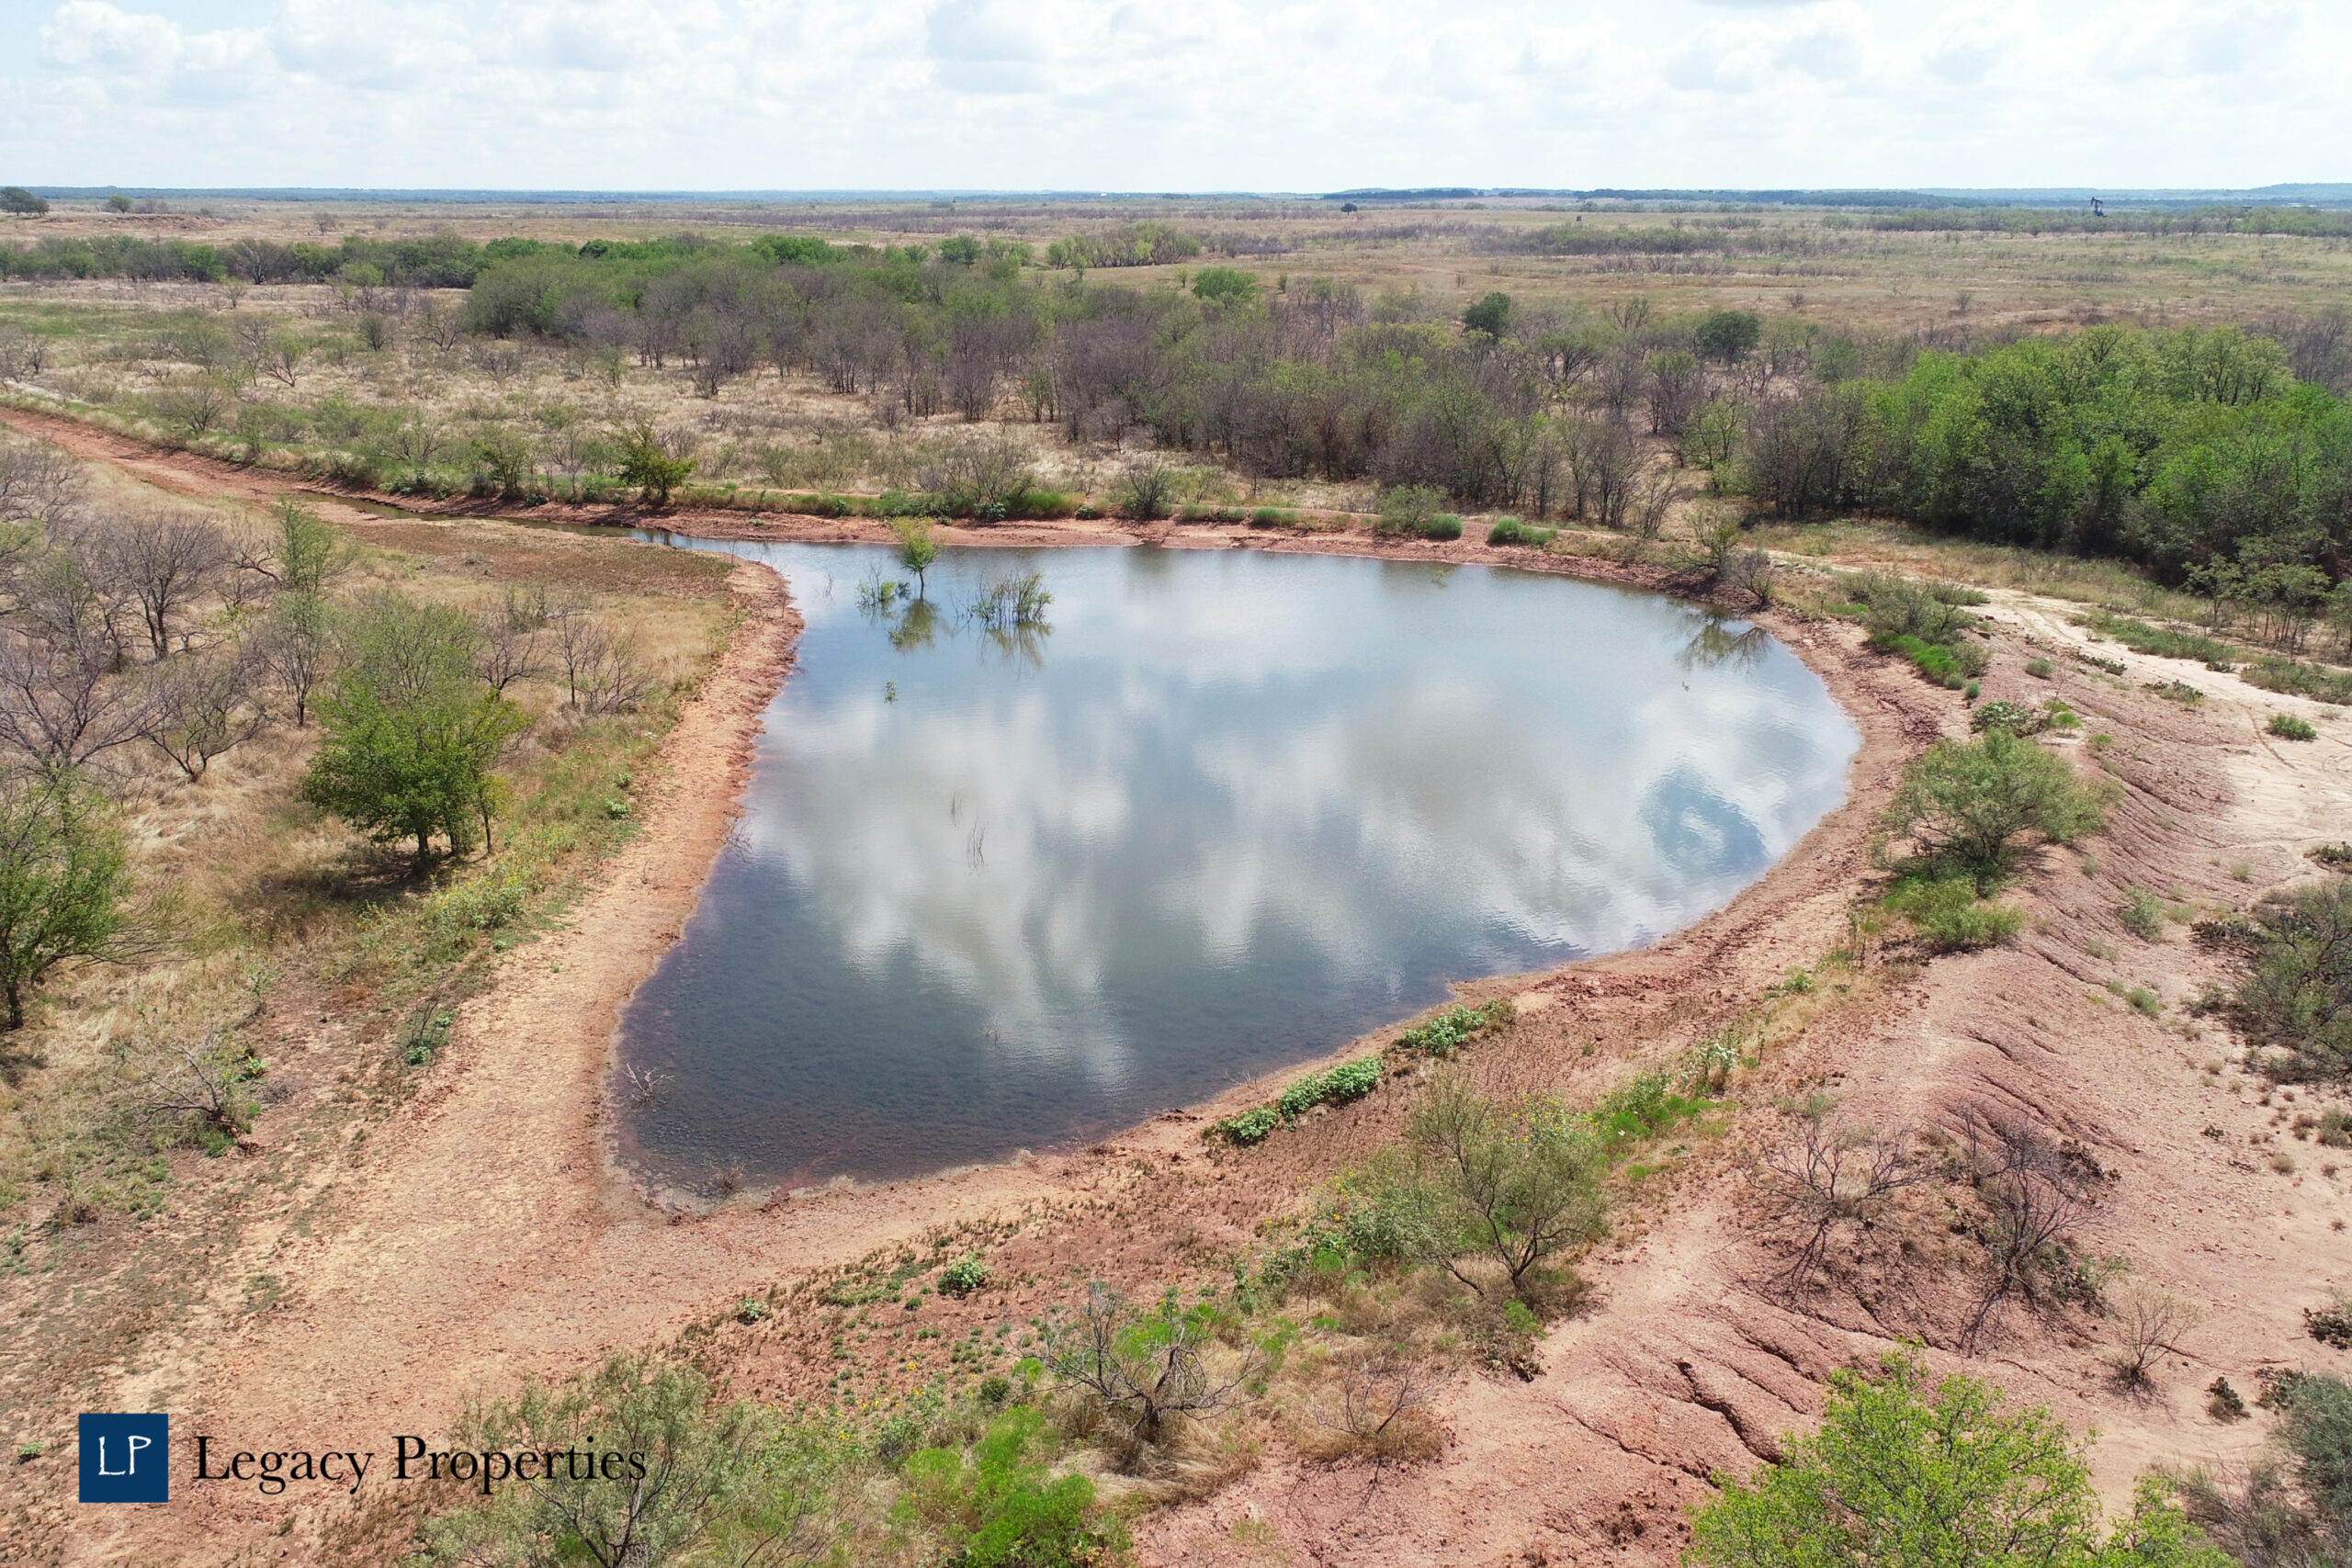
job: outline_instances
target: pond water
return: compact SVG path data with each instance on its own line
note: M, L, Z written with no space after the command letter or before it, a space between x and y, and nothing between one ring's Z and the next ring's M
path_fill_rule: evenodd
M1764 632L1656 595L1503 570L1226 550L1131 548L946 551L916 605L862 606L861 584L908 575L877 546L681 543L765 559L784 574L806 623L796 667L768 711L741 821L687 927L624 1015L622 1060L669 1076L658 1104L623 1118L627 1156L687 1187L733 1165L753 1184L902 1177L1091 1138L1346 1043L1353 1034L1444 998L1447 983L1645 944L1730 899L1840 802L1858 735L1815 676ZM1035 570L1052 597L1042 626L992 633L968 612L990 584Z

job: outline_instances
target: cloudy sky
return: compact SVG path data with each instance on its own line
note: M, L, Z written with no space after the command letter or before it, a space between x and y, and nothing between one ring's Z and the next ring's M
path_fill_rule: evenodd
M2231 186L2352 177L2352 7L2338 0L0 0L0 179L29 184L634 188L1329 189L1365 185Z

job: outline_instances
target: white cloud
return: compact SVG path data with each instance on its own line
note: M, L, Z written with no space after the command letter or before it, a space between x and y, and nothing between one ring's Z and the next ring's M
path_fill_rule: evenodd
M479 185L729 188L915 187L1311 190L1365 184L1682 185L2249 184L2330 175L2311 152L2352 141L2352 13L2312 0L1594 0L1574 10L1521 0L183 0L165 17L130 0L64 0L42 15L0 17L0 160L34 183Z

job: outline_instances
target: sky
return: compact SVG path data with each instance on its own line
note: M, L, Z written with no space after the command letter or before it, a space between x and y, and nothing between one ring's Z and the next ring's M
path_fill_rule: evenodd
M29 185L650 189L1326 190L1369 186L2241 186L2352 177L2352 4L2330 0L0 0L0 181Z

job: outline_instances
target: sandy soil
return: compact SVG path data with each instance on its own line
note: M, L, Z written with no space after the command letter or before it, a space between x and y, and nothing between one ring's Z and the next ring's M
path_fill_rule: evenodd
M2245 1450L2254 1428L2214 1426L2199 1391L2219 1371L2250 1391L2256 1367L2335 1358L2301 1335L2301 1316L2348 1258L2339 1180L2239 1073L2201 1070L2227 1050L2176 1006L2219 972L2176 925L2154 945L2122 932L2113 915L2127 886L2231 906L2310 873L2303 851L2352 830L2350 722L2319 705L2101 645L2132 671L2120 682L2065 663L2059 680L2126 788L2095 858L2052 853L2020 893L2036 920L2016 946L1915 968L1891 966L1759 1067L1733 1134L1663 1185L1589 1268L1602 1289L1591 1313L1552 1332L1535 1381L1464 1378L1442 1396L1447 1450L1431 1464L1379 1471L1270 1462L1209 1498L1150 1517L1139 1533L1147 1562L1424 1563L1668 1561L1679 1546L1679 1511L1716 1468L1746 1469L1820 1407L1822 1376L1907 1335L1948 1345L1965 1293L1924 1231L1858 1248L1837 1286L1793 1309L1769 1290L1740 1151L1780 1134L1772 1094L1830 1086L1852 1115L1885 1126L1935 1124L1974 1104L2030 1110L2113 1172L2086 1239L2207 1307L2211 1315L2153 1396L2124 1398L2101 1376L2094 1325L2012 1315L1973 1365L2103 1435L2095 1460L2110 1498L2146 1463ZM674 736L648 828L563 932L527 950L459 1021L456 1048L404 1117L314 1180L335 1185L330 1224L266 1240L287 1299L222 1336L187 1335L181 1426L254 1447L344 1446L440 1427L466 1392L714 1323L735 1300L947 1223L1027 1213L1010 1267L1041 1281L969 1313L1035 1311L1072 1268L1143 1286L1252 1233L1310 1183L1394 1130L1396 1097L1376 1096L1249 1156L1204 1158L1192 1110L1087 1151L858 1192L695 1215L641 1205L604 1163L597 1093L617 1008L673 939L725 833L758 716L787 660L793 620L773 577L738 575L755 615ZM1842 942L1879 810L1903 762L1932 737L1965 728L1959 700L1861 649L1849 628L1768 620L1827 681L1864 733L1848 805L1734 905L1651 949L1508 984L1533 1005L1480 1070L1596 1089L1760 1002L1770 984ZM47 1543L75 1562L316 1558L318 1514L244 1491L207 1488L166 1512L84 1517ZM189 495L267 494L285 483L10 412L6 420ZM699 1352L749 1393L805 1392L820 1374L801 1325L717 1329ZM2084 642L2059 605L2007 595L1987 697L2039 697L2023 660ZM2314 718L2324 739L2293 747L2260 735L2262 716L2283 708ZM1122 538L1109 528L989 531L1004 543ZM2174 1007L2151 1021L2104 988L2146 983ZM2176 677L2211 692L2192 711L2140 689ZM865 536L809 519L754 536ZM1662 574L1570 560L1562 569L1658 584ZM1240 540L1271 548L1371 548L1365 540ZM1382 552L1486 558L1471 545Z

